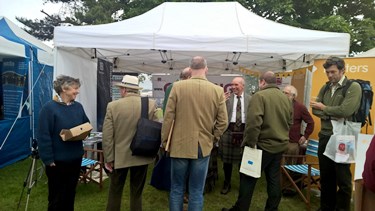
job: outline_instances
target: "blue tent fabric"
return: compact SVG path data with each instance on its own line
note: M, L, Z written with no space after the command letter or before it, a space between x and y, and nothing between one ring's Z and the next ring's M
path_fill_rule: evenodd
M8 54L2 54L3 58L0 69L2 69L1 76L5 73L5 69L3 67L6 60L18 59L27 62L27 66L32 68L27 68L25 85L23 95L23 99L22 104L27 104L22 111L22 115L17 118L4 120L0 120L0 168L4 167L27 157L31 154L31 142L34 137L36 137L39 112L44 103L52 99L53 67L42 63L38 61L38 50L47 51L37 47L42 45L28 34L24 36L25 32L19 29L7 19L0 17L0 37L2 37L9 41L26 46L25 47L25 52L19 52L18 55ZM0 96L3 96L5 89L2 82L1 92ZM32 96L32 107L30 107L30 99L28 99L28 95ZM16 72L18 67L14 67L12 71ZM15 108L17 113L20 108L21 107ZM23 58L18 57L23 54L24 54ZM9 21L12 26L8 25ZM21 35L22 37L17 36L17 34ZM16 32L12 31L13 28Z
M25 55L26 57L30 57L30 52L29 48L33 48L33 51L36 52L37 47L27 41L19 37L12 31L4 18L0 20L0 36L1 36L10 41L25 45L26 46L28 46L25 49Z
M29 137L31 133L30 128L30 116L18 118L13 128L13 132L11 132L6 142L0 152L0 169L8 165L18 161L27 157L31 154L30 141ZM12 120L2 120L0 128L0 145L2 145L5 139L5 138L12 126L14 121Z

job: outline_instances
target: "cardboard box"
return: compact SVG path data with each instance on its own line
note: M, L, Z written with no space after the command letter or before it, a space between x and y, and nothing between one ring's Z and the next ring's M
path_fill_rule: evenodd
M60 133L60 137L61 137L63 141L77 141L84 140L90 133L93 128L89 122L82 124L70 129L62 129Z

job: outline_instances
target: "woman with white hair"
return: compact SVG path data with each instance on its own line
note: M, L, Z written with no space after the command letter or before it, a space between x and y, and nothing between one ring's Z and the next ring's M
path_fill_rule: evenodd
M57 97L53 100L45 104L41 110L39 117L38 140L37 138L40 157L46 167L46 174L48 178L48 210L53 211L57 210L72 211L74 210L75 191L80 172L82 157L84 153L82 140L76 141L63 141L59 134L62 129L69 129L90 121L89 120L81 104L75 101L76 98L79 93L80 83L79 79L73 78L69 76L61 75L56 78L53 84Z

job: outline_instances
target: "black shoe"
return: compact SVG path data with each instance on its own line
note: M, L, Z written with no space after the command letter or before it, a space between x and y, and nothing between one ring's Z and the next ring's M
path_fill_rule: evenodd
M230 193L231 188L231 184L229 183L224 182L224 185L221 191L222 192L220 193L226 195L229 191Z
M220 211L231 211L231 209L229 208L222 208L222 210Z

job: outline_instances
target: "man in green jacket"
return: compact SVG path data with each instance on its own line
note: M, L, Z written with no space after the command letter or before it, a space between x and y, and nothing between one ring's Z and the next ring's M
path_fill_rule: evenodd
M347 90L344 97L342 89L346 86L348 80L345 76L345 64L344 60L336 57L329 57L323 65L328 78L329 82L321 88L316 100L316 102L311 102L312 113L321 119L321 130L319 134L319 144L318 153L320 172L321 196L321 201L320 203L322 211L343 210L350 210L350 201L352 193L352 177L350 169L350 164L346 164L336 163L332 160L324 155L323 154L330 138L333 133L332 129L331 119L335 119L344 118L350 120L352 116L359 108L361 97L361 88L359 84L353 82Z
M260 90L253 95L249 103L247 111L245 131L242 146L256 147L262 150L262 161L261 170L265 172L267 183L267 188L268 198L266 203L265 210L277 210L281 199L280 170L280 164L282 155L288 146L289 140L289 129L292 124L293 110L292 103L288 98L276 85L276 77L273 72L269 71L262 74L259 79L259 86ZM245 211L249 210L254 189L258 178L251 177L244 174L240 173L240 180L239 195L236 203L231 209L223 208L222 211Z
M191 69L188 67L187 67L181 71L179 78L179 80L186 80L191 78ZM173 83L172 83L166 88L165 93L163 104L163 115L165 114L165 110L170 93L171 90L173 86Z

